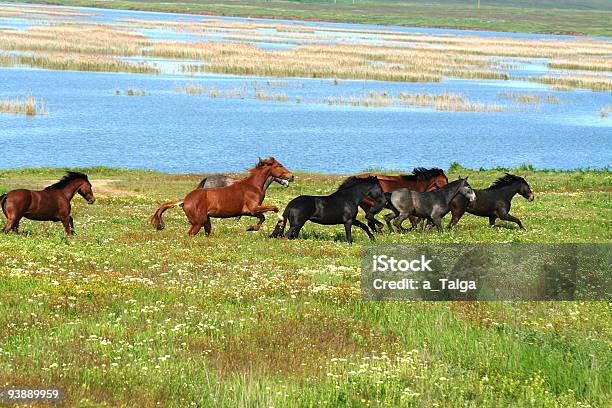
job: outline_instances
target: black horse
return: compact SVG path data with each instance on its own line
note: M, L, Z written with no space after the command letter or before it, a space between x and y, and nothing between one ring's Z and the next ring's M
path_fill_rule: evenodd
M384 206L386 200L379 182L375 176L361 178L353 177L346 181L333 194L326 196L314 196L302 195L291 200L285 209L271 236L275 238L283 237L286 224L289 220L290 227L287 234L287 239L293 239L297 237L303 225L309 220L316 223L326 225L333 225L344 224L347 242L352 245L352 234L351 229L353 225L363 229L371 240L375 240L367 225L356 219L359 203L367 196Z
M534 201L534 195L527 181L524 178L507 173L505 175L494 182L489 188L481 190L474 190L476 196L476 200L472 202L468 202L464 197L458 196L451 202L451 208L452 218L448 226L449 229L455 226L466 211L471 214L489 218L489 225L494 226L496 218L508 221L516 222L521 229L525 229L521 223L520 219L509 214L511 206L512 199L517 193L530 201Z
M450 203L458 195L464 196L469 201L473 201L476 197L474 192L467 181L467 177L464 179L460 178L436 190L422 193L406 189L397 189L387 196L389 207L395 212L384 217L390 232L394 230L391 225L391 220L395 219L394 224L399 231L405 230L401 225L403 221L411 216L412 229L416 228L417 220L413 217L424 218L437 227L439 232L443 231L441 220L450 210Z

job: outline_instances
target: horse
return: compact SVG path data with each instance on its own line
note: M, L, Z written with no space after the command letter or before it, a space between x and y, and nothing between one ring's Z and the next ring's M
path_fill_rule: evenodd
M468 202L464 197L458 196L451 201L451 208L452 218L448 226L449 229L453 228L458 222L466 211L471 214L483 217L489 217L489 226L494 226L496 218L517 223L520 229L525 229L520 219L509 214L513 197L518 193L529 201L534 201L534 195L527 181L523 178L506 172L505 175L496 180L489 188L480 190L475 188L476 201Z
M188 236L193 237L204 227L206 235L210 235L212 230L210 218L229 218L246 215L258 218L258 224L249 228L250 232L259 230L265 219L264 213L269 211L278 212L278 207L273 205L261 205L265 197L264 185L270 176L290 181L294 180L293 174L274 158L259 159L255 167L249 170L249 174L246 178L239 180L228 186L217 188L198 188L187 194L183 200L172 201L162 204L150 218L151 225L158 230L164 229L165 225L162 218L163 213L170 208L181 206L191 224Z
M390 193L401 188L405 188L420 192L432 191L448 184L448 179L443 170L436 168L429 168L418 167L413 169L413 174L393 176L385 175L376 175L369 173L360 174L352 177L364 178L372 176L376 176L384 193ZM371 198L367 197L359 204L366 214L368 225L373 231L378 232L385 226L374 217L385 207L378 205Z
M69 171L62 179L40 191L17 189L0 196L0 205L7 220L3 233L18 232L20 220L24 217L31 220L44 221L62 222L67 235L71 236L75 233L73 219L71 215L71 201L78 192L90 205L96 201L87 174Z
M395 219L394 224L399 231L404 231L401 225L404 220L410 216L425 218L430 222L437 227L438 233L443 231L441 220L450 210L450 203L457 195L461 195L471 202L475 200L476 196L469 184L466 176L465 180L461 178L433 191L421 193L404 188L396 190L390 194L389 201L392 207L394 213L388 214L384 217L390 231L392 231L391 220ZM417 223L415 219L411 219L412 229L416 228Z
M359 205L366 196L370 196L377 202L384 201L384 195L378 179L374 176L363 178L353 177L346 181L332 194L325 196L317 196L301 195L290 201L279 220L271 236L273 238L284 237L284 230L288 220L290 225L287 235L287 239L293 239L297 237L303 225L308 221L326 225L333 225L344 224L347 244L352 244L352 226L354 225L364 230L372 242L374 238L367 225L356 219Z

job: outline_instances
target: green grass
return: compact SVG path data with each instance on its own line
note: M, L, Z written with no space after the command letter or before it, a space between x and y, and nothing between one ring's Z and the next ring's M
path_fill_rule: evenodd
M577 33L592 35L608 36L612 35L611 25L605 22L612 20L612 4L607 0L561 1L548 0L535 2L524 0L481 0L481 9L476 9L476 1L436 0L426 2L385 0L379 1L368 0L364 1L358 0L353 5L351 0L341 0L336 3L328 0L296 1L231 0L220 3L210 0L171 0L166 2L137 0L104 1L100 0L41 0L34 3L56 4L125 9L193 13L237 16L281 18L375 24L404 25L431 27L447 27L526 32Z
M154 232L146 220L162 201L180 198L197 184L202 175L100 168L87 169L99 201L89 207L77 195L73 208L77 236L67 240L59 224L24 221L20 235L0 235L0 385L59 386L66 390L66 406L135 406L198 407L411 406L514 406L519 407L606 406L611 398L611 304L603 302L491 302L487 303L365 302L359 296L359 255L361 246L370 242L357 230L353 247L343 244L343 227L306 224L303 238L293 241L268 239L276 218L271 215L260 232L244 231L255 219L213 220L213 237L186 237L188 224L180 208L165 214L167 230ZM512 211L524 221L527 232L503 222L489 229L486 219L465 215L455 230L443 234L419 232L378 236L378 243L453 242L608 242L612 241L611 171L536 171L528 165L511 171L527 178L537 198L531 203L517 196ZM297 194L325 194L336 188L343 176L301 173L287 190L273 184L264 202L283 206ZM39 188L62 176L62 169L0 170L0 194L16 187ZM448 177L468 176L474 188L486 187L506 169L472 171L453 164ZM105 181L96 191L96 179Z

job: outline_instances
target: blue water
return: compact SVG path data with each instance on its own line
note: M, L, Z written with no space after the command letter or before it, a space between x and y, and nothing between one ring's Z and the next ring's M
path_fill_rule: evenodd
M600 118L599 110L612 103L612 94L587 91L551 92L546 85L522 81L469 80L446 80L440 83L400 83L343 80L336 84L332 80L261 78L203 74L184 75L181 64L194 62L157 59L148 59L163 71L160 75L55 71L17 67L0 69L0 98L19 96L29 92L45 100L48 113L43 117L30 118L0 113L0 168L35 167L79 167L99 165L153 169L170 172L207 172L240 171L252 165L258 156L274 155L290 169L336 173L352 173L372 167L405 170L418 166L447 166L455 161L472 168L501 166L510 167L528 163L540 168L604 167L612 165L612 118ZM382 108L327 105L326 98L365 95L371 92L406 93L457 93L474 102L496 103L507 106L506 112L466 112L438 111L428 108L387 107ZM158 13L88 9L97 15L82 18L98 21L116 21L123 18L200 20L209 17ZM512 75L540 75L548 72L545 59L503 58L499 62L513 64L501 70ZM245 99L186 95L174 89L187 84L218 88L220 93L237 88L249 89ZM525 92L557 96L559 104L522 105L500 98L500 93ZM379 29L441 34L454 33L458 30L449 30L305 22L310 25L363 29ZM141 29L152 38L191 41L198 37L178 31ZM283 93L289 97L289 102L255 100L253 81L268 94ZM127 88L145 89L148 96L124 96ZM506 36L526 38L559 38L551 36L502 33ZM499 33L457 31L458 35L502 35ZM259 43L263 47L292 46L283 44ZM281 86L268 85L267 81L285 81ZM118 88L123 96L114 95Z
M542 168L602 167L611 164L612 138L612 121L598 117L598 110L611 95L583 91L560 93L561 105L540 105L541 112L504 112L500 113L444 112L421 108L370 108L309 103L213 98L202 95L190 96L175 92L174 87L189 84L216 86L219 90L251 86L253 79L220 75L187 78L181 75L144 75L55 71L11 68L1 70L2 95L21 94L25 86L45 98L48 114L40 119L0 114L0 138L4 145L0 160L0 168L43 166L87 166L100 165L154 169L171 172L235 171L246 168L259 156L274 155L289 168L310 171L349 173L372 167L406 170L418 165L447 167L454 160L470 167L517 166L526 162ZM518 85L505 81L449 81L437 84L408 84L371 81L342 81L336 86L330 80L288 79L288 86L265 88L268 93L283 92L290 96L307 94L314 100L331 95L357 95L375 91L400 92L459 92L477 101L496 101L498 92L515 91ZM131 88L146 89L149 96L115 96L115 89ZM544 92L542 85L526 82L527 90ZM259 78L258 85L265 87L266 78Z

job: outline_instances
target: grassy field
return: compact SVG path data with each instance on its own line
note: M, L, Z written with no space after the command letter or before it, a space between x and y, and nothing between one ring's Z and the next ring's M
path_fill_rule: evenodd
M363 302L359 290L359 257L361 246L369 241L357 230L353 247L343 244L343 228L306 224L303 238L296 241L268 239L276 218L271 215L260 232L244 231L255 220L213 220L213 237L186 238L187 222L180 209L166 213L167 230L154 231L146 220L162 201L180 198L197 184L202 176L95 168L87 170L99 200L91 207L77 196L73 210L77 236L67 240L58 224L24 221L21 235L0 235L0 385L63 387L67 406L263 407L356 406L605 407L611 399L612 306L606 302L498 303ZM504 222L490 229L486 219L466 215L455 230L441 234L420 232L379 236L378 243L453 242L611 242L612 236L611 171L536 172L527 167L513 171L527 178L537 198L533 203L516 197L512 211L524 221L526 232ZM334 190L343 176L299 173L288 190L272 185L265 202L282 206L299 193L323 194ZM62 176L60 169L0 170L0 194L16 187L39 188ZM486 187L503 171L474 171L452 166L448 177L469 176L473 188Z
M476 9L476 1L438 0L424 2L384 0L380 1L344 0L335 1L327 0L294 1L234 0L219 2L208 0L184 0L156 1L134 0L105 1L99 0L43 0L34 2L39 3L172 12L197 13L220 15L348 22L355 23L420 26L429 27L446 27L525 32L576 33L605 36L612 35L611 25L605 22L612 20L612 4L607 0L562 1L547 0L535 2L524 0L482 0L480 9Z

